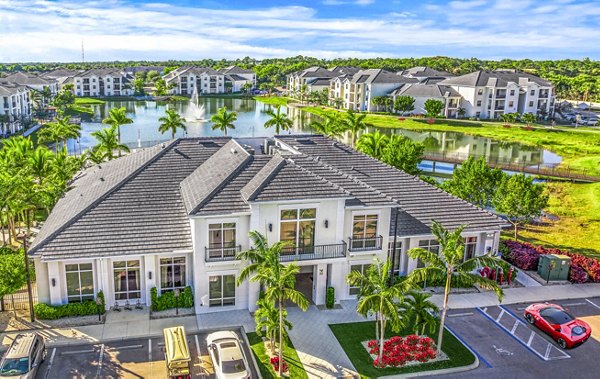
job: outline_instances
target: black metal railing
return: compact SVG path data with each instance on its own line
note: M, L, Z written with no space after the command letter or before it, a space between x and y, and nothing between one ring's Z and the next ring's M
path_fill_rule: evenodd
M308 260L342 258L346 256L347 244L344 242L337 244L320 245L300 247L285 247L280 254L280 261L283 262Z
M379 236L375 236L363 238L351 237L349 239L349 251L354 252L381 250L383 237L380 234Z
M241 250L241 245L231 246L224 246L220 244L205 247L205 261L209 262L230 261L235 260L236 256Z

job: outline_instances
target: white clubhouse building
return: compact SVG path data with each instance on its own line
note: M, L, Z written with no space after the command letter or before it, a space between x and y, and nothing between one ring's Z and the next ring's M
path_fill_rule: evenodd
M235 309L254 311L259 292L258 284L247 281L236 287L236 277L247 262L235 260L236 253L251 248L248 231L256 230L266 235L270 243L285 240L295 245L280 256L283 262L296 261L301 267L296 286L316 305L324 304L327 286L335 289L336 302L356 297L356 289L348 285L345 278L351 270L363 270L377 258L383 260L394 253L394 271L403 276L418 266L418 262L407 257L406 250L418 246L437 251L438 245L430 230L432 219L437 219L450 229L465 223L466 258L498 249L500 230L506 223L494 215L456 198L412 176L384 164L329 138L317 135L285 135L269 139L191 138L178 140L135 152L127 156L89 168L57 204L29 250L35 262L39 302L61 304L91 299L102 289L109 306L123 303L150 305L150 289L157 287L159 293L189 286L193 288L196 313Z

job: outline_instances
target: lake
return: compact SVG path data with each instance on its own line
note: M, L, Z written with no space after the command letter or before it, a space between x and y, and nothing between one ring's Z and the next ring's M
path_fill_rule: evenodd
M100 105L93 105L94 116L82 122L82 135L79 141L70 141L69 146L70 153L78 153L93 146L96 140L90 134L107 126L100 122L113 107L126 107L128 116L135 122L121 127L121 136L122 142L132 148L145 147L170 139L170 134L162 134L158 132L159 118L163 116L167 107L173 108L186 118L187 132L179 131L176 136L183 137L221 136L222 132L211 128L210 116L223 106L238 113L238 118L235 123L236 129L227 131L230 136L239 137L268 137L274 135L274 128L266 129L263 124L270 118L264 112L275 107L250 99L244 99L201 97L197 106L188 102L179 102L168 104L151 101L110 101ZM425 144L427 154L443 154L464 157L471 155L484 156L490 161L500 161L535 166L539 165L552 166L559 164L561 157L549 151L516 143L503 142L454 132L421 132L398 129L369 128L364 132L372 132L378 129L386 135L401 134ZM317 117L294 107L281 107L295 123L291 133L311 133L310 122ZM426 172L431 162L424 161L422 167ZM349 143L351 137L347 135L342 138L343 142ZM442 164L438 169L444 169Z

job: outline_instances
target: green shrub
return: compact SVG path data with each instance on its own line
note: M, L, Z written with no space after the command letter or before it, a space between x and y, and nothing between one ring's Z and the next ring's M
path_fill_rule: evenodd
M102 291L99 291L98 296L103 304L99 305L94 301L90 300L79 303L72 303L56 306L40 303L34 305L34 311L36 318L43 320L53 320L66 317L86 316L91 315L97 315L99 310L101 314L105 314L104 297Z
M326 294L326 306L328 309L332 309L334 308L335 298L335 291L333 287L327 287Z
M177 302L173 291L166 292L158 296L158 291L156 287L151 288L151 307L152 311L162 311L174 308L178 305L179 308L190 308L194 306L194 302L192 289L188 286L183 289L180 293L179 300Z

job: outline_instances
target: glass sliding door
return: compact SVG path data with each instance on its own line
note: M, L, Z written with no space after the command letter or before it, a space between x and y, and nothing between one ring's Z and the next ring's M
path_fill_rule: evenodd
M132 260L130 261L121 261L113 262L114 278L115 300L124 300L141 299L141 285L140 262L139 260Z
M92 263L82 263L78 264L66 264L65 267L67 290L68 303L77 302L81 302L85 300L94 300L93 266Z
M314 249L315 239L316 208L305 208L301 209L293 209L281 210L280 215L280 241L289 241L294 247L287 249L288 254L303 253L312 253Z

